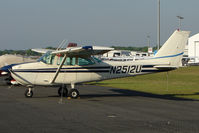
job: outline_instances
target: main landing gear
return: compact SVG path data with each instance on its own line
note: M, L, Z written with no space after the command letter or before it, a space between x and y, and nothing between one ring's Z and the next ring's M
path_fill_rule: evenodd
M70 88L69 92L66 86L67 85L62 85L64 86L60 86L58 90L58 95L61 97L69 97L75 99L79 97L79 92L76 88L75 90L73 85L71 90ZM29 86L25 91L24 95L26 96L24 97L31 98L33 95L33 89L32 91L33 87Z
M79 91L76 89L70 89L69 92L65 85L60 87L59 87L58 91L58 95L61 96L66 97L70 97L74 99L78 98L79 96Z

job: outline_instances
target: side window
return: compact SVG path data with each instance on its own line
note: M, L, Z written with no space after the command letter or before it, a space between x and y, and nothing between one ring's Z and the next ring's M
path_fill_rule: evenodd
M54 57L54 55L50 55L48 56L44 59L47 65L48 64L53 64L54 60L55 55Z
M60 65L63 58L62 56L58 56L57 61L57 65Z
M69 58L71 57L67 57L64 63L64 65L75 65L76 59L75 57ZM57 65L60 65L62 61L63 57L61 56L59 57L58 57L57 61Z
M74 57L72 58L71 59L71 65L76 65L76 58Z
M91 65L95 63L90 59L78 58L78 65L80 66Z
M67 57L65 62L64 65L70 65L70 59L71 58Z

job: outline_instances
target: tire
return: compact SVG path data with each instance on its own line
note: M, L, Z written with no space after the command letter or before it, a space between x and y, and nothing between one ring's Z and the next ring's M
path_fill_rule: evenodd
M66 97L67 97L68 93L68 89L65 87L63 88L64 90L63 89L63 94L62 96L62 87L59 87L58 92L58 94L61 98L61 96Z
M29 89L26 89L25 92L25 97L30 98L33 96L33 92L32 89L29 93Z
M71 89L69 92L69 96L74 99L78 98L79 96L79 91L76 89Z

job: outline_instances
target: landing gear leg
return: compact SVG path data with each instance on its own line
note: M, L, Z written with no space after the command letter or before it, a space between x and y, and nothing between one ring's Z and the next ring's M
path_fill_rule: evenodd
M29 88L25 90L25 97L30 98L33 96L33 92L31 87L29 87Z
M58 94L61 98L61 96L66 97L67 97L68 93L68 89L67 89L66 85L62 85L64 86L60 86L58 90Z

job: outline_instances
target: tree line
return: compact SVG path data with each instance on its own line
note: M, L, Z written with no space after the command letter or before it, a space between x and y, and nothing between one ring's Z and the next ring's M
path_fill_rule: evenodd
M38 56L42 55L38 53L33 51L30 49L26 50L0 50L0 55L10 54L15 55L16 54L17 55L30 56Z

